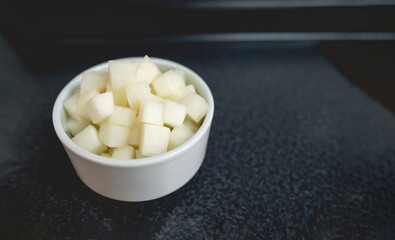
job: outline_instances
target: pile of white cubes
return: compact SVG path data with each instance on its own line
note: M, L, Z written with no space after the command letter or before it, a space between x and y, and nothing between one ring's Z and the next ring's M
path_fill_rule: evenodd
M82 76L82 80L79 88L71 97L64 101L64 107L68 116L65 128L71 136L74 143L88 151L106 157L121 159L128 159L143 158L157 155L176 148L191 138L198 129L208 110L209 106L205 99L198 94L192 84L186 85L183 72L172 69L163 73L158 68L155 63L146 56L141 60L116 60L108 62L108 72L102 71L95 71L85 72Z

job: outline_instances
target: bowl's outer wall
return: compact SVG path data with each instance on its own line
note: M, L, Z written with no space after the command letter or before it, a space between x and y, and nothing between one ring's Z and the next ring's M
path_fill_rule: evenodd
M102 195L113 199L127 201L142 201L155 199L166 195L178 189L187 183L195 174L199 169L205 156L209 134L208 130L198 143L194 145L184 153L175 158L170 161L162 162L154 165L146 166L121 167L117 166L112 167L93 162L75 154L65 146L65 149L78 175L87 186L96 192Z

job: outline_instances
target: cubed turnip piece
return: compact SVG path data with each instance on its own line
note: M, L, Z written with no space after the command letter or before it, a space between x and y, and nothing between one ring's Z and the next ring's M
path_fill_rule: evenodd
M72 136L74 136L76 135L85 128L89 125L89 122L84 120L80 120L80 121L73 118L68 118L66 124L66 130L70 132Z
M107 151L110 156L111 156L113 152L116 148L112 147L110 147L110 149L109 147Z
M196 133L199 128L198 124L194 121L188 116L186 116L185 121L184 119L183 126L184 126L188 128L193 132Z
M128 103L126 95L125 89L122 89L118 91L113 90L112 93L113 91L114 104L117 105L122 106L126 106L124 107L128 106Z
M139 147L140 141L141 123L137 121L136 120L131 130L131 133L128 139L128 144L135 147Z
M109 147L121 147L127 145L127 142L131 131L129 128L111 124L107 121L105 121L100 125L99 132L99 138L102 143Z
M196 90L193 84L188 84L184 89L184 91L185 95L190 94L188 93L192 92L196 93Z
M140 78L144 80L149 84L161 73L160 71L154 62L151 61L147 55L143 58L143 59L139 64L137 69L137 73Z
M105 153L100 153L100 156L104 157L111 158L111 155L109 153L103 152Z
M156 97L157 95L153 86L152 84L153 83L149 84L151 90L151 94L154 94ZM158 95L158 97L159 97L159 96Z
M137 68L139 64L139 62L135 60L131 60L125 59L127 60L113 60L108 62L109 73L112 89L117 91L140 80L137 74Z
M181 99L180 103L185 105L187 108L187 114L197 123L205 116L208 111L209 107L209 106L205 99L196 93L191 92L185 97Z
M140 149L141 153L145 156L152 156L160 154L166 152L169 141L169 139L170 129L166 127L148 124L142 124L141 131L140 145Z
M78 105L79 95L80 94L76 93L74 94L63 102L63 105L68 116L76 120L80 121L84 121L82 117L78 114L77 107Z
M114 90L111 85L111 83L112 82L108 81L106 86L106 90L107 92L112 91L113 93L114 104L116 105L123 106L128 106L128 100L127 102L126 92L124 88L123 88L119 90Z
M114 89L112 87L111 82L109 79L106 84L106 91L114 91Z
M182 91L185 86L184 76L182 72L177 70L172 69L160 75L156 78L153 80L152 84L154 88L157 95L163 98L176 93L180 91Z
M166 97L167 99L172 100L178 102L184 97L188 95L191 92L197 93L196 92L194 85L190 84L188 84L182 91L176 92L176 93Z
M106 93L99 94L92 97L86 104L86 108L91 119L93 123L98 123L104 120L113 114L114 110L114 103L113 96L112 92L104 92Z
M106 146L100 142L96 128L92 125L89 125L70 140L74 141L73 142L82 148L90 152L97 154L99 154L105 151L106 151L107 147L108 146Z
M92 89L83 92L79 94L80 96L78 100L77 107L77 113L83 118L87 120L90 120L90 117L86 107L86 104L92 97L97 95L100 94L96 89Z
M149 98L151 93L150 92L150 88L147 82L145 81L140 81L138 82L125 88L127 99L130 107L137 110L140 106L140 102L145 99Z
M161 103L165 100L164 99L154 94L150 94L150 95L147 99L157 102Z
M175 148L186 142L189 138L190 138L195 134L191 130L184 126L179 126L174 128L173 128L171 132L170 132L168 149L170 150Z
M172 127L178 126L182 125L184 120L187 113L187 109L186 106L170 100L165 100L164 103L164 123Z
M113 114L110 116L108 120L110 124L113 124L122 126L130 128L132 128L136 118L137 112L136 110L125 107L117 106L116 107L115 105Z
M139 111L139 121L143 123L148 123L150 124L162 126L164 122L163 120L164 110L164 104L155 101L149 100L143 100L141 103Z
M138 148L135 152L136 158L137 159L145 158L148 156L144 156Z
M112 158L121 159L135 159L135 149L131 146L121 146L123 147L115 148L112 154Z
M81 93L88 90L94 89L98 91L99 92L104 92L106 89L106 85L108 81L108 72L100 71L89 71L82 74L82 80L80 86L80 93Z

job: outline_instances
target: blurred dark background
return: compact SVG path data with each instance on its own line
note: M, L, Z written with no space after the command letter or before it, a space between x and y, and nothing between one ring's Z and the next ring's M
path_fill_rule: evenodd
M32 71L42 71L70 62L92 58L106 60L107 55L137 55L123 51L132 45L141 50L157 48L164 44L193 44L197 42L244 42L265 41L288 42L292 41L307 42L314 44L317 51L335 64L348 78L386 106L395 112L395 100L392 91L395 86L395 5L395 1L381 0L377 1L354 0L350 1L304 0L250 0L210 1L194 0L190 1L172 0L129 0L107 1L100 0L78 1L35 1L17 0L0 2L0 30Z

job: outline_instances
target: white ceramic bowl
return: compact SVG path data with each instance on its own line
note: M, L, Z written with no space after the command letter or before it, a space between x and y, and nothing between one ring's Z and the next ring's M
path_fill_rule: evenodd
M143 201L155 199L170 194L184 185L195 175L204 160L209 134L214 112L214 102L211 91L201 77L188 68L180 64L168 60L157 58L151 58L163 72L170 69L177 69L182 70L185 74L186 82L194 84L197 91L200 95L206 99L209 105L209 110L201 126L194 136L182 145L168 152L155 156L142 159L125 160L106 158L89 152L81 148L73 143L65 131L66 114L63 105L63 101L68 98L79 85L81 81L82 72L74 78L65 86L56 99L53 110L53 122L56 133L64 147L74 167L76 172L81 179L89 188L102 195L113 199L125 201ZM108 64L106 62L87 69L86 71L98 70L107 71ZM140 58L130 58L133 59L142 59Z

